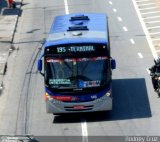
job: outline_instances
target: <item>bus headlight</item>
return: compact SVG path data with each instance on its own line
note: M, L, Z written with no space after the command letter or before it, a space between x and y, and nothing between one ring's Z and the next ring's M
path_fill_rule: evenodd
M109 93L106 93L107 98L108 97L112 94L108 92Z
M50 96L49 95L48 93L45 93L45 100L48 101L48 100L51 101L54 99Z
M111 89L105 94L107 97L111 97L112 94L111 91L112 93Z
M112 94L109 92L107 92L106 95L108 97Z

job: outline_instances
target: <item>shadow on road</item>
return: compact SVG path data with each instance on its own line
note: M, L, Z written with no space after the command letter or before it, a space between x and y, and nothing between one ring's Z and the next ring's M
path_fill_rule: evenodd
M114 97L113 104L113 111L112 111L107 114L109 120L118 120L129 119L144 118L151 117L151 112L146 85L145 79L141 78L137 79L122 79L114 80L113 83L113 93Z
M113 80L113 109L114 110L103 113L89 113L73 114L69 115L55 116L53 123L73 123L80 122L81 119L85 119L87 122L106 121L122 120L131 119L146 118L151 117L151 111L149 102L148 97L145 79L143 78L139 78L137 79L119 79Z

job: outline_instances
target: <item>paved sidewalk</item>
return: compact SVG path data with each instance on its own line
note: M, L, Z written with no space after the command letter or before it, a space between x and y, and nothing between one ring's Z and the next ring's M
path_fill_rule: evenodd
M21 10L20 11L21 5L20 6L21 0L16 0L17 4L18 2L17 8L13 9L12 8L8 8L6 4L6 0L0 0L0 13L1 11L0 18L0 94L3 88L3 78L5 74L5 72L7 68L7 62L10 50L11 49L14 35L18 20L18 15L20 14Z

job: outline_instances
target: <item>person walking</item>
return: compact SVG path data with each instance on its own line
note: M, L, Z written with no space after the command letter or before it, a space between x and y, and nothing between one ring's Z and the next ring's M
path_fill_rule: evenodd
M8 4L9 8L12 8L13 6L13 0L8 0Z

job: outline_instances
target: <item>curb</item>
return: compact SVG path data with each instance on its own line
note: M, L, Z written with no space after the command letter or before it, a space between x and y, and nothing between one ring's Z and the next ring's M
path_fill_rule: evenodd
M1 94L4 88L3 81L4 76L7 70L7 65L8 59L12 49L13 49L13 42L16 30L17 27L20 14L23 0L19 0L21 1L17 1L21 3L18 7L17 5L17 8L13 9L5 8L3 8L1 13L3 14L3 12L7 9L11 10L9 11L16 10L16 15L13 16L16 19L11 21L15 23L10 23L14 25L14 29L13 27L11 35L9 39L10 40L5 40L5 37L1 37L4 38L4 41L0 40L0 44L2 44L2 47L4 45L5 50L8 50L4 52L6 53L2 53L0 57L1 61L0 59L0 69L1 67L0 74L0 94ZM4 18L8 16L7 15L5 16L4 17ZM12 16L9 17L8 15L9 18L12 17ZM5 26L5 23L4 24ZM3 57L4 56L6 57Z

